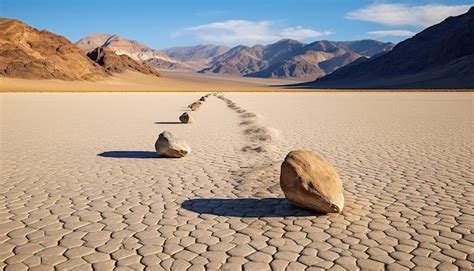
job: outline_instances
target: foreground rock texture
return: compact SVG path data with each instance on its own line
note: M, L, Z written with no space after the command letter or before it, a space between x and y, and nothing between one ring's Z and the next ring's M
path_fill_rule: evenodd
M0 75L10 77L32 79L52 79L73 80L84 79L88 80L99 79L106 75L100 66L91 61L83 52L64 37L52 33L45 30L38 30L27 25L17 20L0 18Z
M187 143L183 140L176 138L174 135L167 131L163 131L159 136L155 144L155 148L157 153L161 156L173 158L180 158L186 155L191 152L191 150Z
M341 213L344 206L344 200L342 183L334 167L322 157L312 151L304 150L297 150L289 153L285 159L281 167L280 185L287 199L294 204L302 208L309 209L324 213L338 212Z
M179 118L179 119L182 123L186 123L186 124L194 122L193 121L193 120L191 116L186 112L182 114Z
M115 53L110 49L105 47L98 47L86 54L89 58L104 68L105 71L110 74L117 73L121 73L127 70L130 70L146 74L158 76L160 75L158 71L154 68L145 63L141 63L140 61L137 61L126 55L119 55Z

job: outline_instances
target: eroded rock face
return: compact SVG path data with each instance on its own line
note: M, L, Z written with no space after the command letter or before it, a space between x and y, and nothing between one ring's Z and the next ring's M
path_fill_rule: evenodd
M199 110L199 109L201 105L201 103L199 102L193 102L190 106L189 104L189 108L193 111L195 111Z
M103 79L106 75L100 66L91 61L81 50L64 37L44 30L38 30L17 20L4 18L0 18L0 76L5 77L31 79L49 79L72 80L98 80Z
M183 140L176 138L174 135L167 131L163 131L159 136L155 144L155 148L157 153L161 156L175 158L180 158L186 155L191 152L189 145Z
M181 122L182 123L186 123L186 124L194 122L193 121L193 120L191 116L186 112L182 114L179 118L179 119Z
M344 205L344 200L342 183L334 167L322 157L312 151L306 150L296 150L290 152L286 157L281 167L280 185L287 199L292 203L302 208L314 210L323 213L342 212Z
M118 73L122 73L127 70L135 71L140 73L158 76L160 75L158 71L152 67L145 63L139 62L126 55L120 55L116 54L110 49L106 47L98 47L86 54L90 59L98 64L103 67L106 72L110 74Z

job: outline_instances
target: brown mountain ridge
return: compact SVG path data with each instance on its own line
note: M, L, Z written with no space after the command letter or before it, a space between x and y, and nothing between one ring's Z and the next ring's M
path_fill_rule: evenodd
M64 37L45 30L39 30L31 27L17 20L4 18L0 18L0 76L30 79L50 79L73 80L98 80L114 73L120 73L126 70L130 70L146 74L150 74L158 76L158 71L146 64L135 60L127 56L121 55L116 55L112 50L101 48L96 48L88 55Z
M82 79L91 80L103 78L106 74L101 67L93 62L79 49L62 36L57 35L45 30L38 30L27 25L17 20L4 18L0 18L0 75L10 77L33 79L51 79L74 80Z
M284 78L306 80L314 79L330 73L339 68L351 63L361 57L371 57L377 54L389 51L394 45L391 43L384 43L373 40L365 40L348 42L318 41L308 44L289 39L285 39L269 45L257 45L250 47L241 45L233 48L212 60L209 67L201 70L200 73L216 73L249 77L276 78Z
M367 59L340 69L331 74L301 86L315 88L474 88L474 6L467 13L454 17L449 17L442 22L427 28L413 37L399 43L390 52L371 59Z
M92 60L101 66L108 74L121 73L127 70L130 70L145 74L159 76L159 72L154 68L145 63L141 63L137 61L126 55L118 55L114 53L111 49L104 47L98 47L86 54Z

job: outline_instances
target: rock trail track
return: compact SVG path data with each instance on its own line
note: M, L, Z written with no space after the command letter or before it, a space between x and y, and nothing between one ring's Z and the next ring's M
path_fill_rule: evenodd
M319 116L313 120L320 129L305 129L296 121L287 125L295 128L293 132L284 131L275 120L289 123L286 115L268 111L257 113L258 94L219 94L208 98L199 111L190 112L196 122L188 125L173 123L184 109L186 102L197 101L199 94L2 94L0 201L0 268L8 270L109 270L114 268L124 270L358 270L470 270L474 259L474 197L472 159L472 126L457 125L450 118L457 116L464 122L465 98L456 100L459 110L449 116L427 115L414 110L407 124L418 124L437 136L430 143L426 139L430 134L414 134L417 128L393 130L396 121L386 116L398 113L397 107L390 107L378 116L372 116L374 129L386 130L384 137L366 132L355 109L354 122L342 121L350 115L336 111L332 117L342 119L337 125L326 119L324 103L337 104L345 99L342 93L336 103L331 97L294 94L294 98L320 103L320 108L312 109ZM327 155L339 171L344 184L346 207L342 214L319 214L294 207L285 200L279 185L279 168L287 151L297 147L312 148ZM152 150L157 134L165 129L188 141L193 151L183 159L157 159ZM288 97L275 95L273 102L283 112L289 112L284 101ZM447 102L432 98L426 107L431 110ZM401 137L412 140L410 148L401 144L391 145ZM372 141L363 145L352 142L368 135ZM342 122L346 136L335 134ZM322 129L330 139L321 138Z

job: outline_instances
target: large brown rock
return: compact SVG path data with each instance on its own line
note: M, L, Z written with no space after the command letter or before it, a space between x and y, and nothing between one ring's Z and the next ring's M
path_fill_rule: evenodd
M199 110L199 109L201 105L201 103L199 102L193 102L190 106L189 104L189 108L193 111L195 111Z
M186 112L182 114L179 118L179 119L181 122L182 123L186 123L186 124L194 122L193 121L193 120L191 116Z
M296 150L290 152L286 157L281 167L280 185L287 199L292 203L302 208L314 210L323 213L342 212L344 205L344 200L342 183L334 167L326 160L314 152L307 150Z
M176 138L174 135L167 131L163 131L159 136L155 144L155 148L157 153L161 156L175 158L180 158L186 155L191 152L189 145L183 140Z

